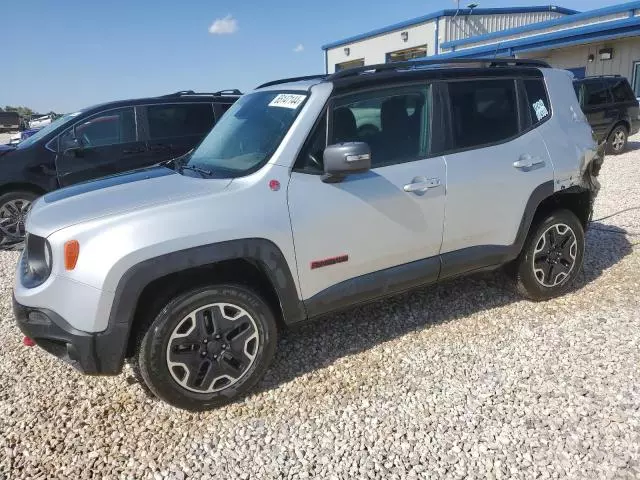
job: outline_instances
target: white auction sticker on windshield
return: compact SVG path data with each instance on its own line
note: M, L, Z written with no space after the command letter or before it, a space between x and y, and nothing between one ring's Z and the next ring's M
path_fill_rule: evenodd
M270 107L281 107L285 108L296 109L304 100L306 96L298 94L289 94L281 93L276 96L269 104Z

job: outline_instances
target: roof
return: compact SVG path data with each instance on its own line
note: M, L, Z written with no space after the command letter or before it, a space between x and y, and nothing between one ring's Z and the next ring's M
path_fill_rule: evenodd
M404 78L408 76L430 78L444 78L466 76L498 76L509 75L515 72L534 76L539 75L540 68L551 68L547 62L536 59L497 59L491 58L453 59L446 61L428 58L410 61L387 63L351 68L330 74L321 74L301 77L285 78L268 82L257 87L256 90L307 90L314 85L324 82L331 82L340 86L350 85L355 83L363 84ZM532 72L537 69L538 73Z
M584 44L589 42L609 40L640 35L640 16L635 16L615 20L540 34L532 36L494 43L446 53L429 57L435 59L469 58L486 56L503 57L523 53Z
M599 17L628 11L632 11L640 8L640 1L634 1L621 4L580 13L576 13L570 16L525 25L518 27L465 38L440 44L440 47L444 49L454 49L459 46L485 41L502 38L502 37L531 32L557 26L564 26L573 23Z
M428 21L442 17L458 15L487 15L506 14L529 13L547 12L551 11L567 15L573 15L579 13L578 11L552 5L544 6L531 6L500 8L450 9L440 10L424 16L416 17L406 21L394 24L327 44L320 47L324 50L355 42L379 35L391 32L427 22Z

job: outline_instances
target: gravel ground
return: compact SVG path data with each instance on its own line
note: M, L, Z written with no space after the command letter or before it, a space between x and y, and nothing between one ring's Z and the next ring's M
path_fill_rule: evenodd
M594 223L588 234L585 269L575 290L559 299L536 305L513 296L499 272L450 282L355 310L283 336L274 366L257 392L240 403L202 414L183 413L145 396L141 387L128 382L131 372L112 378L86 378L37 348L24 348L10 311L10 292L16 252L0 252L0 478L279 478L640 478L640 256L637 245L640 234L640 210L636 209ZM635 151L606 160L601 176L602 189L596 205L595 219L640 204L640 137L630 145Z

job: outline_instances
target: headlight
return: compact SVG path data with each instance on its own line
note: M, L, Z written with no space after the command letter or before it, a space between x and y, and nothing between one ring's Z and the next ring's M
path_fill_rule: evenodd
M49 242L44 238L32 234L28 234L25 241L25 247L22 256L21 262L22 284L28 288L33 288L38 286L45 282L51 273L52 265L52 254Z

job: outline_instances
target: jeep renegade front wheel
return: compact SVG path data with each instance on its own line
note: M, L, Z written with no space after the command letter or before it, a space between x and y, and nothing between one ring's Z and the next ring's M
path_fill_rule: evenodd
M567 210L559 210L550 214L532 227L523 249L515 264L515 277L516 287L519 293L532 300L545 300L556 296L566 291L578 274L582 265L585 241L583 227L576 215Z
M176 407L194 411L211 409L235 400L248 392L264 374L274 356L277 332L274 316L267 304L260 296L247 288L235 285L220 285L200 289L183 294L166 305L151 324L141 341L138 354L138 360L141 374L146 384L157 397Z

